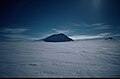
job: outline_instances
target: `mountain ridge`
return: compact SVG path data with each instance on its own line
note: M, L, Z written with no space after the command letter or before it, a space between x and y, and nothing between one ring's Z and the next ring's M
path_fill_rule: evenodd
M43 41L48 42L63 42L72 41L74 40L70 38L66 35L62 33L58 33L60 34L54 34L43 39Z

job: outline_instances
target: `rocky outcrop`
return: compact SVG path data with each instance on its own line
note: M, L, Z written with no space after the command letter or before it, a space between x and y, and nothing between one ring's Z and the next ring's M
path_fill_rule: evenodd
M104 39L106 40L113 40L115 38L109 37L107 38Z
M46 42L62 42L73 41L73 39L69 38L69 37L62 33L58 34L54 34L45 38L46 39L42 39Z

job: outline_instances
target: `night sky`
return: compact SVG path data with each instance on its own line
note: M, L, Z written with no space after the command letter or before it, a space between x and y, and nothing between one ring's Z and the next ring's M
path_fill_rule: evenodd
M120 1L118 0L0 0L0 41L10 41L29 40L34 40L38 39L43 38L52 34L59 33L63 33L74 39L87 39L100 38L109 36L118 38L119 36L120 38Z

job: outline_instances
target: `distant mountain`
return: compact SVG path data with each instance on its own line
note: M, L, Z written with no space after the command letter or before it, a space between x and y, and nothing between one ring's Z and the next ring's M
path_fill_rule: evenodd
M105 38L105 40L116 40L112 37L107 37L109 38Z
M69 38L69 37L62 33L58 34L54 34L45 38L44 40L43 38L43 41L48 42L62 42L73 41L73 39Z

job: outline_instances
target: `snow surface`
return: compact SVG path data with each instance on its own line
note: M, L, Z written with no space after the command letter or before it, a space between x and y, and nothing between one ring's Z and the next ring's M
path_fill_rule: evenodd
M84 41L64 42L55 43L51 42L0 42L0 77L5 78L11 78L15 77L19 78L28 77L36 78L43 77L70 77L89 78L93 77L98 78L104 77L106 78L111 77L113 78L120 77L120 42L112 41L97 41L93 40L95 41Z

